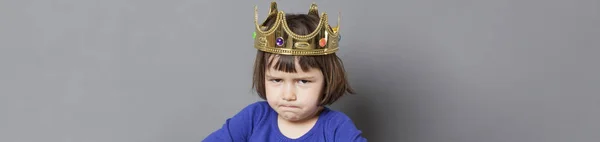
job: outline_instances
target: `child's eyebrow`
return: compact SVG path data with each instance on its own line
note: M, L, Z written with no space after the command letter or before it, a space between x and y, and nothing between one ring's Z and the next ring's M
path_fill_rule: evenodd
M270 75L265 75L266 78L276 78L278 77L274 77Z
M299 79L307 80L310 80L316 78L313 76L303 76L301 77L293 78L298 80ZM265 75L266 78L279 78L281 77L276 77L269 75Z
M302 77L294 78L296 79L301 79L308 80L313 79L316 77L312 76L306 76Z

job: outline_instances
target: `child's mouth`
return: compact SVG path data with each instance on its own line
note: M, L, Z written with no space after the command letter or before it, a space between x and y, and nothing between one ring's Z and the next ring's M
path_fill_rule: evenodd
M290 108L300 108L298 106L288 105L282 105L279 107Z

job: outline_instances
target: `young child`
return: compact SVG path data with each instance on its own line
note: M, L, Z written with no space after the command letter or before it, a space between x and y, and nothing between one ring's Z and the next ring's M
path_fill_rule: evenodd
M205 142L222 141L248 141L263 142L274 141L281 142L285 141L330 142L362 142L367 140L361 136L361 131L357 129L350 118L341 112L324 107L333 103L346 93L354 93L347 81L342 62L334 53L338 50L339 32L339 17L337 27L333 28L329 26L326 13L319 16L316 4L312 3L308 14L286 14L282 11L278 11L276 3L272 1L268 16L265 22L259 25L255 7L255 20L256 30L254 34L254 47L258 49L254 66L253 87L261 98L265 100L250 104L234 116L226 120L224 125L204 139Z

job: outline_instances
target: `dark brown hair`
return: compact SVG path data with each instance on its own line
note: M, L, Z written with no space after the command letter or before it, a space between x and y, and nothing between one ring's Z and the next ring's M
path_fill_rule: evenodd
M320 69L324 77L324 84L321 95L319 105L331 105L346 93L354 94L353 90L350 86L347 80L345 71L341 59L334 53L326 55L306 56L298 56L274 54L258 50L255 61L252 87L253 87L261 98L266 100L265 87L265 73L268 68L272 67L277 70L289 73L295 73L297 72L295 64L298 61L303 72L307 72L311 68L316 68ZM320 18L314 15L302 14L286 14L286 18L289 28L295 33L301 35L306 35L314 31L319 23ZM275 17L268 17L266 22L262 24L270 29L275 21ZM278 60L268 60L274 55L279 56Z

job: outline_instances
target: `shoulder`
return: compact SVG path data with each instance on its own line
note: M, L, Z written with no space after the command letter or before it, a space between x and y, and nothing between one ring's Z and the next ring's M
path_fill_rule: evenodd
M258 101L253 103L252 103L243 108L240 113L244 114L250 117L251 117L251 119L255 121L259 121L266 117L272 110L271 109L269 105L266 101Z
M339 111L328 109L326 114L324 114L325 120L326 120L325 124L326 129L329 131L336 141L353 141L351 142L360 141L366 141L366 140L362 135L362 131L357 128L351 118L344 113Z
M246 106L242 111L265 111L269 109L270 108L269 104L265 101L258 101L253 103L252 103Z
M336 127L343 124L343 123L352 122L351 118L344 113L340 111L333 110L328 108L326 108L325 111L326 115L325 113L322 117L324 117L326 121L326 125L330 127Z
M260 126L259 123L264 121L266 117L270 112L268 103L263 101L259 101L248 105L232 117L227 119L220 129L217 130L207 136L204 141L247 141L248 138L252 133L255 128Z

